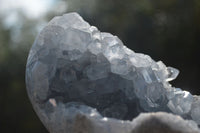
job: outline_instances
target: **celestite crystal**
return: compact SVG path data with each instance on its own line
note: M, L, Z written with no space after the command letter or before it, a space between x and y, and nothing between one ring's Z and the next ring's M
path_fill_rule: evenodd
M179 115L186 119L193 120L200 126L200 98L197 96L193 96L188 92L171 86L168 82L176 78L179 72L177 69L165 66L162 61L156 62L147 55L136 53L125 46L119 38L109 33L101 32L95 27L90 25L86 22L76 13L71 13L53 18L37 37L30 51L26 68L26 81L28 94L33 105L37 113L41 120L50 132L55 133L78 133L78 130L84 130L79 133L133 133L135 129L133 129L134 121L130 121L142 112L155 112L162 111ZM194 127L196 123L184 121ZM80 122L86 126L79 128Z

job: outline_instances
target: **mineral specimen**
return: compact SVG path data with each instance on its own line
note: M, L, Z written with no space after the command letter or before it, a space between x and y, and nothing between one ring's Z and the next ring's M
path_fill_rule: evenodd
M160 61L156 62L147 55L136 53L124 46L119 38L109 33L101 32L95 27L90 25L86 22L76 13L69 13L62 16L53 18L37 37L30 51L26 68L26 81L28 94L36 112L49 131L53 133L133 133L136 128L134 124L136 119L131 122L131 120L137 116L142 112L155 112L162 111L176 114L182 116L183 118L193 120L200 125L200 98L197 96L193 96L188 92L171 86L168 82L176 78L179 72L176 68L167 67ZM197 127L194 122L184 122L191 124L196 131ZM167 118L169 114L165 114Z

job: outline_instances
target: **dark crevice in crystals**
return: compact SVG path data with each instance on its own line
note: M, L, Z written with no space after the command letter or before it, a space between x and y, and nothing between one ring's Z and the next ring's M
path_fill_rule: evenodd
M59 102L66 103L74 101L72 102L80 102L97 109L102 115L102 116L116 118L118 119L131 120L138 115L141 111L144 112L137 103L138 99L135 98L131 100L129 100L124 92L127 89L131 89L129 88L125 88L125 84L129 83L123 78L118 75L112 73L111 72L107 78L100 79L92 81L89 80L82 71L76 71L76 77L80 77L75 80L71 81L67 80L65 80L61 77L61 73L65 68L67 72L68 71L73 68L66 69L65 67L56 70L55 76L50 80L49 91L48 97L46 101L48 101L48 99L53 98L59 103ZM105 89L104 85L106 84L108 85ZM139 110L136 109L140 108Z

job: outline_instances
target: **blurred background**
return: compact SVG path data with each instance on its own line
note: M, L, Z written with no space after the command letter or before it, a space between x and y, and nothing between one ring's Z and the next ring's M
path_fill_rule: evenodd
M171 83L175 86L189 91L193 94L200 94L199 80L200 70L200 51L199 47L200 43L200 0L113 0L0 0L0 132L3 133L47 133L47 132L33 110L26 93L25 82L25 66L29 50L36 36L47 23L50 20L56 15L60 15L64 13L74 11L80 13L90 24L98 27L101 31L110 32L113 34L118 36L124 43L127 46L136 52L144 53L149 55L156 61L162 60L166 65L178 68L181 72L176 80Z

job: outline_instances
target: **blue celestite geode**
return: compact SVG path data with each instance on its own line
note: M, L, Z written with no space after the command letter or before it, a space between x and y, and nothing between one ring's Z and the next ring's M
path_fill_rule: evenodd
M26 68L26 81L28 94L33 105L37 113L41 120L50 132L55 133L78 133L78 129L77 119L82 122L86 122L87 133L131 133L133 126L131 120L137 116L142 112L156 112L160 111L177 114L186 119L193 120L200 125L200 98L197 96L193 96L188 92L171 86L168 82L176 78L179 72L176 68L168 67L160 61L156 62L147 55L134 52L125 46L123 44L119 38L109 33L101 32L95 27L90 25L86 22L76 13L70 13L58 17L54 17L41 32L36 39L30 51ZM104 129L106 125L110 128L108 130ZM195 123L188 121L190 123L195 127ZM102 129L100 132L97 128Z

